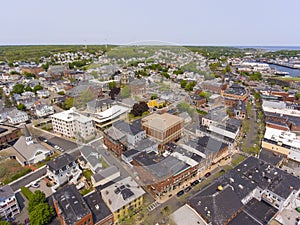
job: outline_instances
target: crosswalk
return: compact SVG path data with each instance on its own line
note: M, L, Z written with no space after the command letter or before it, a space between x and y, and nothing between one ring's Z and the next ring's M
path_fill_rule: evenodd
M153 211L153 210L159 206L161 206L159 205L161 204L156 201L154 202L147 207L149 208L147 208L149 212Z

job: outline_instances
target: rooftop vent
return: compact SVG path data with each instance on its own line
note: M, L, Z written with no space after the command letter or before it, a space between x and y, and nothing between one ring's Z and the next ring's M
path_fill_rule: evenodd
M242 186L244 185L239 184L238 187L241 189L245 188Z

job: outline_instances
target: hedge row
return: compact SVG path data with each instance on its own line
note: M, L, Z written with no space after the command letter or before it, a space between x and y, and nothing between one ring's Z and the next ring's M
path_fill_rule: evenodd
M25 187L21 187L21 191L24 196L29 200L32 198L33 194L29 189L30 188Z

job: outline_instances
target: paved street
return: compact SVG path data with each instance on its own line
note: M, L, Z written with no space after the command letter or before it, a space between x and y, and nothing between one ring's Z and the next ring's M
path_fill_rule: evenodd
M14 192L15 192L21 188L21 187L26 185L40 178L46 174L46 167L44 167L40 169L33 172L10 184Z
M252 106L251 115L249 115L250 119L249 120L249 131L246 135L248 136L244 139L244 146L245 148L249 148L253 146L253 143L256 143L256 137L258 130L257 117L256 113L257 109L256 110L255 104Z

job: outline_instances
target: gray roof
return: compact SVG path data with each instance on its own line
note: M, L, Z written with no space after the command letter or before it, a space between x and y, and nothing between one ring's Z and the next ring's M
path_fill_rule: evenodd
M102 167L102 165L100 161L101 155L90 146L85 145L80 148L80 151L82 155L90 164L93 168L100 167Z
M53 160L52 160L48 162L47 163L48 168L55 173L59 171L60 169L65 170L65 169L67 165L72 166L73 162L75 162L75 158L69 154L67 153L66 153L59 156Z
M24 125L25 135L25 137L31 137L31 135L26 125Z
M157 143L154 141L148 138L145 138L138 142L135 148L137 149L135 150L142 151L143 151L148 148L153 146L157 146Z
M85 196L84 199L89 207L92 213L93 219L94 224L96 224L102 220L110 216L112 216L112 213L105 203L101 197L101 193L97 191L94 192Z
M21 136L17 142L15 143L13 147L16 149L19 154L23 156L26 160L30 160L38 150L49 152L51 152L50 151L34 140L33 143L29 144L26 143L26 140L24 136Z
M204 191L199 193L191 198L188 204L197 211L203 217L214 225L223 225L227 221L239 210L243 207L243 205L238 197L232 187L228 186L223 189L223 191L217 191L217 185L213 185L209 188L208 188ZM208 189L212 189L211 192L207 192Z
M91 213L91 212L88 206L84 200L82 196L78 191L74 185L67 185L62 188L55 193L53 195L54 200L57 201L60 210L66 225L73 225L89 214Z
M153 152L148 153L144 152L142 152L136 156L132 158L139 163L144 169L149 171L151 174L157 178L164 178L170 176L175 175L184 170L190 167L189 165L182 161L172 156L169 156L165 157L157 155Z
M119 170L118 169L116 166L111 166L107 168L102 170L103 171L100 171L93 175L94 180L97 182L98 182L117 173L118 173Z
M124 133L135 136L137 134L144 131L143 129L132 125L124 122L125 121L119 121L115 123L113 123L113 127L114 127Z
M9 185L5 185L7 186L0 187L0 202L6 200L4 199L9 198L15 195L13 190L12 189Z

